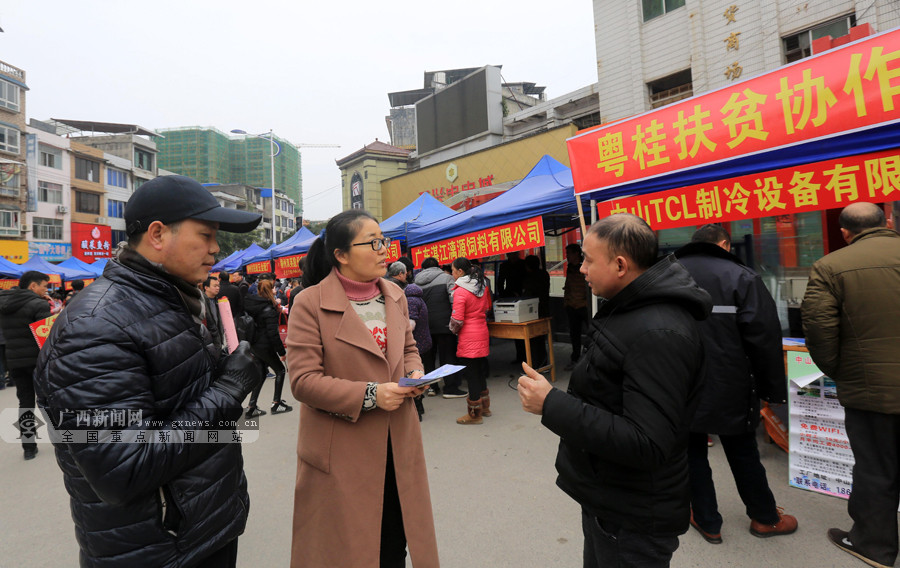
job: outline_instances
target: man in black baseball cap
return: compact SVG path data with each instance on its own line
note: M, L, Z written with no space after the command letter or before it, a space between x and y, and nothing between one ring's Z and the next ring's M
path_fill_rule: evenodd
M204 305L197 284L207 278L218 249L216 231L248 232L258 225L261 215L222 208L212 195L196 181L182 176L164 176L148 182L135 192L124 209L129 242L105 268L103 276L84 289L58 318L40 354L34 376L38 402L57 431L75 433L71 440L55 436L56 456L69 490L83 566L112 563L124 566L236 566L237 540L246 524L249 499L242 464L241 445L211 436L217 425L230 424L241 417L243 399L263 378L246 342L222 360L204 323ZM118 434L122 439L108 438L109 430L101 431L98 444L78 443L85 426L74 417L82 411L107 418L113 412L139 418ZM150 443L134 439L139 430Z

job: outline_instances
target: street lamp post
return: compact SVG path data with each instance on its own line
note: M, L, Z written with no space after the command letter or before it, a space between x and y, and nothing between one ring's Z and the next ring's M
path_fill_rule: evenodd
M252 134L240 129L234 129L230 131L235 134L248 135L270 140L270 163L271 185L271 211L272 215L271 220L272 242L273 245L277 243L275 230L276 222L276 201L275 178L275 158L281 151L281 146L274 139L273 129L269 129L268 135L260 134Z

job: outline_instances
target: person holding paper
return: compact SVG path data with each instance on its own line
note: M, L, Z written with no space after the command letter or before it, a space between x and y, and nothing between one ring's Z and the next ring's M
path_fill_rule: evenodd
M399 386L399 379L422 377L422 365L410 325L407 300L400 288L383 279L390 240L384 236L375 218L365 210L352 209L334 216L309 250L303 278L304 289L295 299L287 336L287 357L292 393L301 403L298 445L298 467L294 506L292 553L292 568L335 566L404 568L407 548L414 568L438 567L439 562L421 431L412 397L422 394L422 388Z
M608 566L667 567L679 544L678 537L689 529L690 499L687 451L690 420L697 402L703 371L703 346L697 321L707 318L713 306L710 297L671 256L659 260L656 236L644 220L623 212L604 218L591 226L584 240L582 271L594 295L603 299L588 331L587 351L573 370L567 392L553 388L545 378L523 363L525 375L519 378L518 389L524 410L542 416L542 424L561 438L556 464L559 475L556 484L582 506L585 568Z
M10 378L14 380L19 407L20 419L20 427L29 420L35 406L35 393L32 379L39 350L38 345L28 325L51 316L51 310L46 298L49 276L38 271L27 271L19 279L18 287L0 292L0 322L6 342L6 355ZM26 429L22 431L22 443L25 461L33 459L38 451L37 445Z

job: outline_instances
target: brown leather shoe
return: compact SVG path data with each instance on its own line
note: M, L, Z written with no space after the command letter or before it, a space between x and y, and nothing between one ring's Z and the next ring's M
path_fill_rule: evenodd
M751 520L750 533L757 537L764 538L775 536L785 535L794 533L798 527L798 522L795 516L784 514L782 508L778 506L777 510L779 517L779 521L773 525L766 525L755 520Z
M695 521L693 517L693 513L691 513L690 524L693 528L697 530L706 541L712 544L721 544L723 540L720 533L711 533L707 532L700 527Z

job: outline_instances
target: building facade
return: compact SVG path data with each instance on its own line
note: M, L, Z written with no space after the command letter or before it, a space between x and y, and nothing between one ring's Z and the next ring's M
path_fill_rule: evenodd
M72 159L69 140L55 134L55 129L52 125L32 120L26 130L29 136L35 137L37 142L38 158L37 166L28 175L35 174L37 190L35 211L26 214L26 220L29 230L26 234L28 242L29 257L39 256L49 261L61 261L70 257L72 252L71 229L72 191L71 187L72 171Z
M28 90L25 71L0 60L0 253L12 260L21 262L27 259L27 244L24 233L27 232L26 211L29 205L27 197L26 142L25 132L26 126L26 94ZM33 163L36 159L36 148L32 148Z

